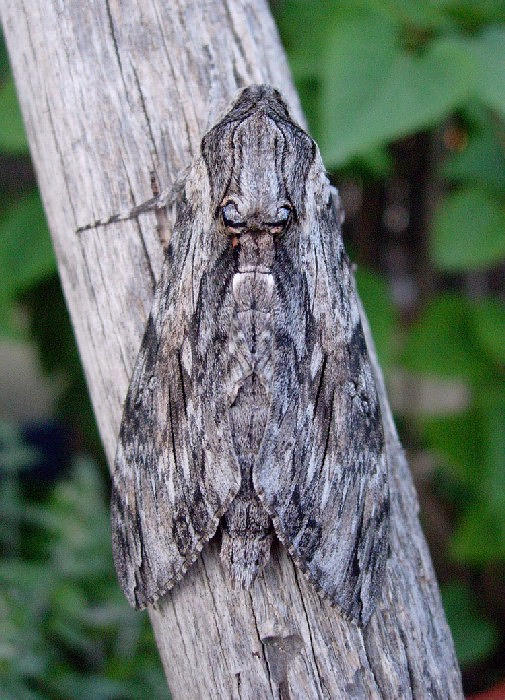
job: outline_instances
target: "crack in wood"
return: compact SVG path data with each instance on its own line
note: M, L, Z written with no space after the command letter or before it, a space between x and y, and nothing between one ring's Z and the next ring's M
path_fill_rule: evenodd
M128 92L123 71L123 68L119 50L119 46L114 27L114 24L110 7L110 0L105 0L105 6L108 22L110 33L112 39L114 51L116 57L119 70L121 77L122 82L125 89L125 94L127 97Z
M138 76L137 72L133 64L130 62L131 67L139 95L142 111L144 115L148 129L150 139L154 153L158 159L159 158L155 140L150 118L147 111L146 103L145 99Z
M292 565L299 597L300 595L301 604L309 636L311 654L319 685L319 690L321 691L321 695L324 695L323 688L325 688L324 679L321 673L318 665L317 656L315 652L314 643L312 632L307 610L300 586L299 572L293 562ZM326 694L329 699L329 694Z

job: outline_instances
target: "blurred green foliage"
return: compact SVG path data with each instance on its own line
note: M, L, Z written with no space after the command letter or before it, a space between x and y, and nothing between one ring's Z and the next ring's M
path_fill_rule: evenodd
M473 301L459 295L445 293L434 298L409 332L401 358L404 366L415 372L440 377L463 379L471 390L471 403L466 411L443 417L420 417L417 426L422 436L425 447L438 455L440 466L450 480L455 482L454 499L454 527L449 549L450 556L459 563L484 566L490 561L503 561L505 557L505 359L504 349L505 309L503 303L488 299Z
M22 292L54 274L56 270L56 264L44 214L38 192L34 191L7 205L0 213L0 267L3 271L0 292L0 332L18 337L20 329L15 326L13 318L16 300Z
M2 639L0 645L0 696L6 700L13 698L121 698L168 698L166 683L158 659L147 617L130 609L118 587L112 563L107 499L97 465L86 457L76 457L70 475L44 496L27 488L22 479L35 455L25 446L14 428L0 422L0 459L3 467L0 485L1 549L3 557L0 566L0 607L2 623Z
M430 485L440 507L450 518L447 542L433 555L441 567L442 593L460 661L466 669L489 663L487 679L505 673L496 660L505 645L496 617L504 614L503 606L494 612L480 582L494 575L494 589L505 597L505 308L502 291L468 294L472 274L503 279L505 254L505 3L494 0L279 0L271 2L310 127L321 147L326 166L337 185L344 179L386 186L397 170L393 145L423 129L433 144L441 143L452 128L453 143L432 158L433 207L425 233L431 287L427 299L413 322L402 319L389 290L395 271L358 268L358 284L387 378L401 370L415 377L459 381L468 389L470 401L447 415L398 415L406 447L430 456L437 466ZM63 697L77 694L81 697L162 697L161 673L143 616L128 611L112 574L104 488L90 459L77 459L72 472L43 502L32 502L19 483L19 468L29 463L29 450L4 432L3 464L7 465L1 485L0 504L4 526L1 543L8 557L0 569L0 597L7 634L0 648L0 669L5 671L1 697ZM36 187L18 193L11 183L2 182L0 194L0 334L36 343L46 372L67 376L67 389L60 402L60 413L78 421L96 451L96 435L70 328L55 275L56 267ZM26 157L27 149L4 48L0 46L0 125L0 158Z
M3 152L12 153L22 153L27 151L27 143L23 124L18 106L17 98L13 79L10 76L0 89L0 123L9 126L0 130L0 148Z
M492 653L497 643L497 630L495 625L483 618L481 613L472 597L468 588L459 582L453 582L444 587L444 602L447 618L450 625L459 661L463 665L473 662L477 658L485 657Z

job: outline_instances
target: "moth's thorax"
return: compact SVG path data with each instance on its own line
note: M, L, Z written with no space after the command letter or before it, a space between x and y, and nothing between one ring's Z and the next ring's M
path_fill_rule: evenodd
M266 232L259 230L249 230L235 237L232 243L236 249L237 254L238 272L270 272L272 266L274 261L275 249L274 236Z

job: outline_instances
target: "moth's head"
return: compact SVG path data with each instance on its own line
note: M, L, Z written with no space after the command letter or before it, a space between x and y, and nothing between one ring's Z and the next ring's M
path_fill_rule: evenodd
M267 234L273 236L279 236L286 232L294 222L298 221L304 210L305 181L316 152L315 145L310 137L290 119L285 103L277 91L267 86L252 86L243 90L225 117L202 139L202 154L207 167L211 187L213 211L221 229L230 236L236 246L246 233Z
M218 208L217 213L224 231L236 242L245 234L278 236L286 230L297 214L288 192L283 174L282 162L286 138L265 109L258 109L237 125L233 138L233 164L226 190Z

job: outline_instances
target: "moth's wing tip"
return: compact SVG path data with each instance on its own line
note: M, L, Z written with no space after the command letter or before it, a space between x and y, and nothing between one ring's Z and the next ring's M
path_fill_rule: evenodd
M346 622L354 624L362 629L367 627L377 607L377 599L375 598L364 608L357 610L355 606L350 606L343 601L337 594L326 591L319 581L316 581L315 577L311 576L310 572L308 569L305 575L316 589L319 595L331 605Z
M232 491L219 510L212 519L212 524L208 531L200 540L196 542L194 549L176 572L166 576L164 584L158 586L148 594L146 586L139 586L137 581L134 586L130 585L128 576L126 572L116 566L119 582L124 593L131 606L136 609L141 610L151 607L156 607L161 601L184 577L189 569L197 560L203 548L215 535L221 518L225 513L236 494L240 485L239 481L237 480L236 490ZM139 567L134 567L134 577Z
M386 578L386 566L391 550L390 537L387 538L387 549L384 566L381 571L377 572L377 579L373 588L372 595L368 597L367 606L361 606L359 611L345 602L336 590L329 591L325 586L320 577L313 571L305 560L297 553L296 549L286 536L279 518L269 506L261 489L257 489L256 492L260 500L271 516L276 536L288 551L296 568L317 592L321 598L329 603L346 621L351 622L362 628L367 627L377 607ZM390 530L388 521L388 532Z
M316 585L312 579L311 581L318 591L319 595L330 603L331 607L336 609L341 616L348 622L353 623L361 629L367 628L378 608L384 580L381 581L374 596L368 600L366 605L362 603L358 611L355 606L350 606L337 597L326 592L320 585Z

